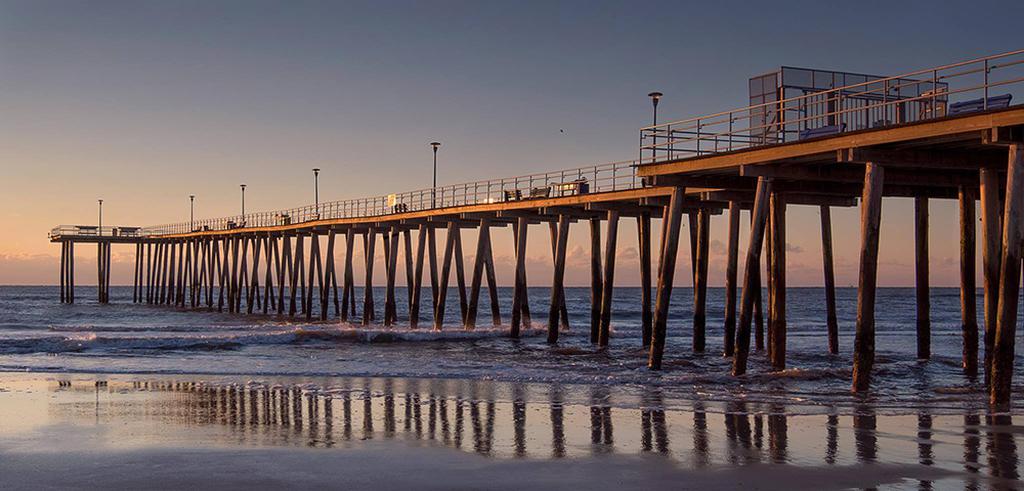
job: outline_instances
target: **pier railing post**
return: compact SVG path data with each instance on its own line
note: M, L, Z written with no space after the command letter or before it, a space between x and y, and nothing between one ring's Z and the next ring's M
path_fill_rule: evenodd
M863 192L861 203L861 237L860 270L858 288L858 308L854 349L853 376L853 392L864 392L869 389L874 360L875 338L874 312L877 281L877 266L884 172L882 166L868 161L865 165L865 172Z

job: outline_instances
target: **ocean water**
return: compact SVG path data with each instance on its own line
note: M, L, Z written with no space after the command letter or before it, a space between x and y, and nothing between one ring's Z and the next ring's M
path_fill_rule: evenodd
M60 305L57 287L0 286L0 371L63 372L126 374L181 374L331 377L411 377L616 386L623 391L657 388L673 399L778 403L809 412L831 407L856 407L869 402L875 411L898 411L924 406L935 412L985 408L985 392L980 380L966 377L960 368L961 346L959 291L954 288L932 288L932 360L916 361L915 302L914 289L888 288L878 291L876 361L873 389L867 396L850 393L856 289L842 288L837 290L840 331L840 355L827 353L823 290L816 288L792 288L787 291L787 371L770 372L763 353L752 353L748 376L730 377L730 359L721 357L724 289L708 289L707 352L695 355L691 348L692 289L674 289L663 371L648 371L640 334L639 288L615 289L611 346L601 351L589 342L590 289L569 287L566 291L571 328L564 330L556 347L546 344L545 335L549 289L530 288L534 325L519 341L507 338L511 288L500 289L503 326L492 327L486 291L482 294L477 329L468 332L459 327L459 301L453 289L448 300L447 325L442 332L408 327L404 288L397 291L399 324L393 328L347 324L336 320L307 322L304 318L236 314L131 304L131 287L113 287L110 305L96 304L94 288L79 286L75 305ZM381 319L384 291L375 291L378 308L377 319ZM431 325L427 308L420 326Z

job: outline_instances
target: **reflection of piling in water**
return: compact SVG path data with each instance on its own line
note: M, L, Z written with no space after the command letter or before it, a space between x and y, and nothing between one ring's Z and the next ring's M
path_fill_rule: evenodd
M835 414L829 414L827 418L826 433L827 437L825 462L830 465L835 465L838 448L838 416Z
M654 389L649 389L644 393L641 414L641 444L643 451L651 451L652 430L655 448L659 454L668 454L668 438L664 407L663 396L660 390Z
M363 438L368 439L372 438L373 428L371 393L368 387L363 392Z
M1017 470L1018 462L1017 446L1012 432L1012 417L1007 414L995 414L986 417L988 425L987 436L987 447L990 472L993 477L1014 480L1020 478Z
M448 407L446 399L443 398L438 401L439 409L439 413L443 442L446 446L451 444L451 429L448 416Z
M788 448L788 422L782 406L773 406L768 417L769 447L769 452L773 462L778 463L782 463L787 460Z
M726 435L729 442L729 457L731 463L737 463L751 460L750 456L751 444L751 428L746 406L745 402L739 401L735 401L730 403L724 416L725 420Z
M866 406L859 407L853 418L853 422L857 457L859 461L867 463L874 462L877 457L877 453L876 416L873 411Z
M606 453L611 451L613 443L613 434L611 416L611 409L608 401L609 395L606 387L595 387L591 389L591 404L590 408L591 424L591 439L592 447L595 453Z
M526 453L525 431L526 411L526 404L524 398L524 390L521 384L516 384L513 388L513 409L514 443L514 452L517 457L523 457Z
M560 386L556 386L551 392L550 409L550 416L552 427L552 456L555 458L563 458L565 454L564 414L562 390Z
M693 407L693 430L694 464L698 467L705 467L709 462L709 457L708 453L709 449L707 429L706 416L703 403L697 400Z
M395 411L395 405L393 389L393 383L392 379L385 379L383 393L384 391L384 430L385 438L393 438L396 430Z
M918 460L921 465L929 466L933 465L934 461L932 438L932 427L933 423L932 416L924 412L918 414L918 430L917 434L918 442ZM924 490L932 490L932 482L928 480L920 480L919 485L919 489Z
M436 440L437 401L436 400L436 396L430 392L429 397L428 438L431 440Z
M461 450L462 446L462 441L464 426L464 402L461 397L457 397L455 404L455 427L453 440L456 448Z
M978 428L980 425L980 417L976 414L968 414L964 416L964 450L963 454L964 468L968 475L965 485L965 489L972 491L979 489L977 475L980 467L979 463L980 449L980 433Z
M349 390L342 393L342 414L343 428L342 435L345 440L351 440L352 436L352 421L351 398Z

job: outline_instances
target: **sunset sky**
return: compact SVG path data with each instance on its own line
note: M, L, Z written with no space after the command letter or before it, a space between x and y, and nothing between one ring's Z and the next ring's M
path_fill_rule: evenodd
M438 183L447 184L636 158L639 127L651 121L650 90L663 91L660 120L679 119L746 106L747 78L786 65L882 74L895 74L1024 47L1024 2L768 2L756 6L748 2L510 2L0 1L0 218L0 284L56 284L59 249L45 235L56 224L95 224L97 198L104 198L104 224L145 225L188 220L188 194L196 194L196 217L216 217L238 212L238 183L246 182L248 211L294 207L313 202L312 167L321 167L320 194L323 202L429 187L431 175L430 141L440 140ZM887 198L884 209L879 274L883 285L913 284L913 202ZM792 206L788 215L789 285L821 284L820 235L817 208ZM932 284L953 286L959 281L956 203L932 201ZM838 285L855 285L859 240L857 208L833 210ZM572 231L567 284L589 284L589 253L584 223ZM620 230L619 285L637 285L635 226L626 220ZM551 260L546 228L536 227L530 242L530 283L546 284ZM711 285L723 284L725 219L712 220ZM494 236L500 283L510 284L512 237L507 229ZM114 247L114 284L130 282L132 247ZM95 248L78 246L78 283L95 281ZM680 247L679 268L689 269L689 247ZM690 285L689 275L682 274L676 284Z

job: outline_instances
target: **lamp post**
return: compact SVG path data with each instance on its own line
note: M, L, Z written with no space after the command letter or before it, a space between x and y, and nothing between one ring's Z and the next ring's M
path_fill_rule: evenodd
M98 235L102 237L102 211L103 199L98 199L98 206L99 204L98 212L99 210L98 217L99 226L98 229Z
M190 229L189 231L191 232L195 230L194 225L194 203L195 195L189 195L190 201Z
M245 184L240 184L241 194L241 214L244 219L245 211L245 190L247 185Z
M657 112L658 104L663 95L661 92L654 91L647 94L651 99L653 107L653 121L652 126L657 126ZM652 163L656 158L657 145L656 128L655 133L652 137L653 144L651 149L652 155L651 153Z
M319 168L313 168L314 177L315 197L315 213L319 219L319 210L318 177L319 173L321 169Z
M433 150L433 170L432 193L432 208L436 208L436 198L437 176L437 152L439 147L442 146L440 142L436 141L429 143Z

